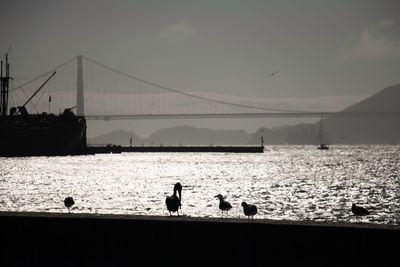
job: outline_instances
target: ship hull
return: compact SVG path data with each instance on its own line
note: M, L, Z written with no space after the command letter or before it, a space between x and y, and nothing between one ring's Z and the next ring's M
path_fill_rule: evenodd
M0 156L12 157L25 156L53 156L78 155L86 153L86 120L81 116L67 116L59 115L59 116L44 114L46 115L8 116L0 119Z

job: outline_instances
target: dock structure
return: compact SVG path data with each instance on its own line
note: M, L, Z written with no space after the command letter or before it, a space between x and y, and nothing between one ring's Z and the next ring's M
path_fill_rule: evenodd
M129 152L211 152L234 153L264 153L264 146L124 146L110 145L108 146L87 146L87 153L90 154L118 153Z
M155 266L175 265L188 266L369 266L389 266L389 263L397 261L398 250L396 245L400 237L400 225L388 225L341 223L324 223L293 221L279 221L256 219L251 223L245 218L203 218L179 216L147 216L62 213L34 213L0 212L0 233L1 239L0 266L134 266L138 265Z

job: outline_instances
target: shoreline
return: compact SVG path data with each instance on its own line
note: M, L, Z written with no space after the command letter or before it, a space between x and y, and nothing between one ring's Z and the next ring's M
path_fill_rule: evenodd
M280 221L259 219L249 222L243 218L201 218L195 217L95 214L24 212L0 212L0 234L2 243L0 262L0 266L123 266L139 264L144 265L174 265L180 263L187 266L200 265L243 266L261 266L270 265L301 264L325 266L368 265L376 262L379 266L397 259L397 243L400 238L400 226L358 223L324 223L308 221Z

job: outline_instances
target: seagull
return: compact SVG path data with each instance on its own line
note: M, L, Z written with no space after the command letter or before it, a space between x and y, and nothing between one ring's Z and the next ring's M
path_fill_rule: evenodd
M357 216L363 216L368 215L371 213L368 210L363 207L359 206L357 206L357 205L353 203L352 205L352 209L351 209L353 214Z
M225 196L224 198L221 194L219 194L213 197L220 199L219 200L219 209L221 210L221 214L223 214L223 210L224 211L228 212L232 207L232 206L229 202L225 200Z
M72 197L66 197L64 200L64 204L67 208L70 213L70 209L75 203Z
M175 184L173 190L173 195L171 196L167 196L165 202L170 215L170 216L172 215L171 212L177 212L177 213L179 217L179 208L181 208L181 202L182 198L181 195L182 187L180 183L179 182ZM178 191L179 196L178 198L177 193Z
M247 202L242 202L241 205L243 208L244 214L249 217L247 218L250 219L250 216L253 221L253 216L257 214L257 206L250 204L245 203Z
M270 76L274 76L278 71L278 70L275 71L270 74Z

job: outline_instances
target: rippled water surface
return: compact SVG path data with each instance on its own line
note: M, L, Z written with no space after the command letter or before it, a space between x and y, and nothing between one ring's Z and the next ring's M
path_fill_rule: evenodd
M218 201L214 196L220 193L234 206L227 216L232 217L244 217L240 204L244 201L257 205L260 213L254 218L327 221L354 222L358 221L375 223L396 224L400 221L400 179L399 175L400 163L400 146L332 146L329 151L321 151L312 146L271 146L262 154L208 153L131 153L65 157L0 158L0 211L67 212L62 200L70 194L75 200L74 213L96 213L150 215L168 215L165 204L165 197L172 194L173 185L179 181L183 185L181 214L188 216L203 217L220 217L221 213L218 209ZM360 219L351 215L350 208L353 201L372 210L372 215Z

